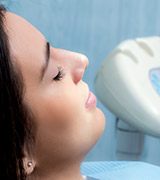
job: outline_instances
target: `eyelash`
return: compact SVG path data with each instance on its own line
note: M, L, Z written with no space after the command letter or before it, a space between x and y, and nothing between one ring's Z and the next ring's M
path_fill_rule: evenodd
M62 67L58 67L58 74L52 79L55 81L61 81L64 76L65 76L64 69Z

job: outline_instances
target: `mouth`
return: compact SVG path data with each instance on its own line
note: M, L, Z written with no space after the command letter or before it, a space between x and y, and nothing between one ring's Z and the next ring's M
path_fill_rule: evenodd
M85 103L85 107L88 109L89 108L95 108L96 106L96 102L97 104L96 96L92 93L94 92L89 91L88 96L88 97Z

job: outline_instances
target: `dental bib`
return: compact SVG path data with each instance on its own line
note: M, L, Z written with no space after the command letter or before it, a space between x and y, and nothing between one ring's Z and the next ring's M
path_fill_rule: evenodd
M96 180L159 180L160 178L160 167L147 163L143 162L123 161L102 161L98 162L86 162L82 163L81 168L81 173L84 175L90 177L86 180L98 179Z

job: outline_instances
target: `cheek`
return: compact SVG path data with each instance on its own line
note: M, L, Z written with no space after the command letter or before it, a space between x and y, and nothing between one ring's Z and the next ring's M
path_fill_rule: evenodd
M36 123L37 125L37 147L43 151L53 155L53 151L56 146L56 151L59 151L59 153L65 148L67 148L75 146L77 139L74 138L77 137L82 137L83 139L82 132L82 128L84 125L85 114L83 108L81 108L81 102L80 98L74 97L69 94L66 93L62 95L51 96L49 96L43 100L42 101L41 105L35 106L40 108L37 109Z
M61 94L51 95L51 94L46 97L43 99L42 100L41 106L39 106L37 116L38 114L38 124L43 127L46 127L50 129L56 133L65 133L65 129L66 131L72 128L75 128L76 124L77 118L81 116L80 113L82 113L81 106L81 104L78 98L76 97L74 97L67 93L63 94L59 95Z

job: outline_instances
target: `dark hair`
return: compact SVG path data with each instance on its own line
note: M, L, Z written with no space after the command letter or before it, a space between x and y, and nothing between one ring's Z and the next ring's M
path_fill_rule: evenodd
M11 56L8 36L7 35L7 31L5 27L5 16L6 10L4 6L0 5L0 161L1 165L0 170L0 179L5 180L25 180L26 176L23 165L24 150L24 146L28 143L29 144L33 138L31 130L31 113L28 108L24 106L23 101L23 96L24 90L23 79L21 74L18 70L13 63L13 59Z

